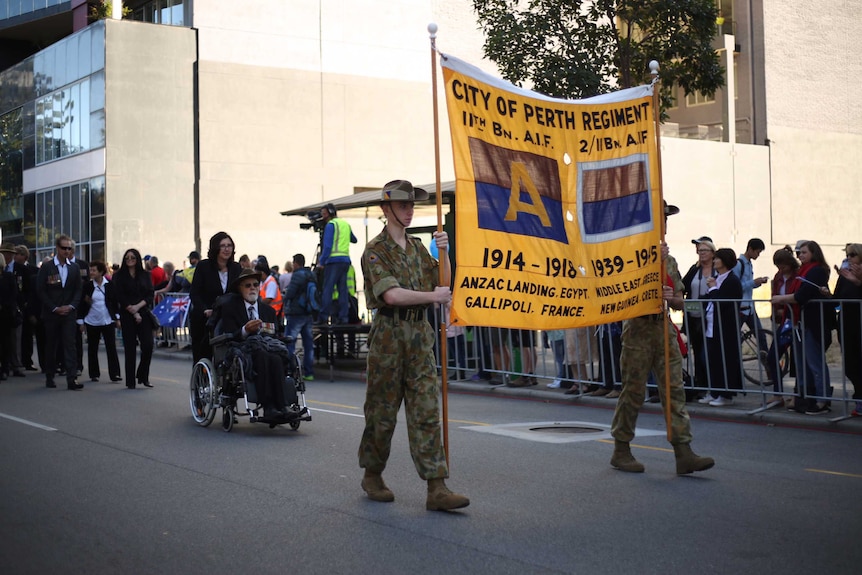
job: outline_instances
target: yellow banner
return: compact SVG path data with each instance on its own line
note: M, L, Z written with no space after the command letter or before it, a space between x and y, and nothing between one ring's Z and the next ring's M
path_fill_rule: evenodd
M660 248L662 217L651 86L643 86L584 100L558 100L505 83L447 54L442 59L456 175L456 270L452 305L453 324L533 329L558 329L597 325L661 311Z

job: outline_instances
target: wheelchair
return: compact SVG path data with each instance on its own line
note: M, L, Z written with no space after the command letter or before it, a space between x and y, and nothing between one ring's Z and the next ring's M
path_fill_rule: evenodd
M271 429L286 424L293 430L298 430L302 421L312 421L312 416L305 400L305 384L301 371L301 366L295 356L291 357L291 367L285 379L284 386L295 386L298 403L292 407L294 411L289 418L282 420L264 419L263 408L260 404L252 408L251 404L258 404L254 382L246 382L242 354L238 349L230 345L233 339L232 334L222 334L209 338L213 351L213 360L206 358L199 360L194 366L190 381L190 407L192 416L197 424L203 427L209 426L215 418L218 409L222 408L222 429L226 432L230 432L240 416L248 416L251 423L267 423ZM244 410L240 412L240 399Z

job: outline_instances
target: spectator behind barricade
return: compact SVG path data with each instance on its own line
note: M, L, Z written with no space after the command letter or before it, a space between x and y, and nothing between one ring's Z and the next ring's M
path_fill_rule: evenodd
M282 333L284 326L283 301L282 294L278 284L278 277L272 273L266 257L259 254L254 263L254 270L260 272L262 280L259 290L259 299L273 308L276 312L278 332Z
M121 328L119 303L115 289L115 284L105 278L107 267L103 261L92 261L89 266L90 280L83 284L81 304L77 311L77 321L80 331L87 335L88 372L92 382L99 382L100 370L98 355L100 339L104 339L108 365L109 379L111 383L117 383L122 380L116 345L116 330Z
M196 268L201 258L200 253L196 251L191 251L188 256L188 266L183 269L181 274L182 278L177 282L180 288L179 291L187 293L190 292Z
M563 380L567 379L567 371L565 361L565 330L555 329L557 330L548 330L543 332L543 336L547 339L548 346L552 351L555 367L555 378L552 382L547 384L547 388L556 389L563 387Z
M159 265L159 261L157 257L153 255L144 255L145 267L150 273L152 279L154 290L160 290L166 286L169 278L168 273Z
M749 239L745 252L739 256L732 272L740 279L743 291L742 298L745 302L740 305L740 314L742 323L758 336L758 348L761 360L765 360L768 343L759 318L756 312L753 294L754 289L764 284L770 279L766 276L754 277L753 261L757 259L765 248L764 242L758 238Z
M284 271L280 274L278 279L280 291L281 291L283 295L289 285L293 268L293 263L289 261L284 263Z
M800 310L797 304L773 304L773 320L774 332L773 341L767 353L767 374L773 385L774 395L767 404L767 409L786 405L782 394L783 390L783 375L779 360L787 352L791 345L795 325L800 321ZM797 275L800 265L794 256L794 250L788 245L773 253L773 263L776 267L777 271L771 282L771 297L790 295L794 293L800 283L797 279Z
M794 354L797 364L797 396L791 409L797 412L812 415L824 414L831 411L828 401L818 402L817 397L821 398L831 396L831 384L829 371L825 364L825 354L832 342L831 334L835 319L834 309L829 302L825 302L821 288L827 287L830 274L830 270L819 244L813 240L798 244L798 252L801 265L798 276L800 282L797 290L793 294L773 297L772 304L799 304L802 308L802 345L794 336Z
M115 263L111 265L108 275L107 273L105 278L112 279L113 275L119 270L120 265Z
M683 326L683 331L688 337L689 346L694 359L694 376L695 386L699 388L709 388L709 383L708 367L706 361L706 341L704 335L704 305L701 300L705 299L708 292L707 279L718 275L713 268L713 261L716 248L711 239L707 235L691 241L695 244L698 261L689 270L683 278L685 302L685 310Z
M239 259L238 262L242 269L254 269L254 265L250 258L247 254L242 254Z
M838 318L838 332L839 342L842 348L844 365L844 373L854 386L854 392L855 408L852 413L855 417L862 415L862 306L858 300L862 300L862 243L850 243L845 247L846 263L840 269L836 267L838 278L835 290L834 297L840 300L840 310Z
M727 247L715 251L714 268L719 275L707 278L708 291L705 312L705 333L707 341L707 361L710 372L712 392L699 402L714 406L724 406L732 404L736 391L742 388L741 373L741 350L739 342L739 305L737 301L721 301L725 300L740 300L742 296L742 285L740 279L731 271L737 260L735 252Z
M179 291L175 279L175 267L172 262L166 261L164 264L163 269L166 279L159 288L154 288L155 303L158 304L167 293Z
M566 361L569 378L575 381L565 394L570 395L581 393L586 393L589 389L592 372L592 362L597 350L597 343L593 333L593 328L578 328L565 330L566 344Z
M351 262L349 254L349 247L351 243L358 243L349 225L345 220L338 218L334 205L330 202L321 210L321 214L326 222L318 265L323 271L323 281L322 302L326 303L331 301L333 292L337 288L339 292L338 312L333 323L347 323L349 314L349 298L347 286L347 276ZM320 323L327 323L330 314L328 305L322 310L318 319Z
M314 379L314 344L312 327L314 319L307 300L309 282L316 283L316 276L305 264L305 255L296 253L293 258L293 269L291 281L285 293L284 299L286 303L285 312L286 325L285 336L289 338L287 346L290 353L295 353L295 341L298 336L302 336L303 356L303 379L310 381Z
M513 380L508 381L506 385L510 387L527 387L539 384L534 373L537 353L536 350L537 337L535 332L531 330L515 329L511 329L510 333L513 350L518 349L521 362L521 374Z
M205 357L212 359L212 348L209 342L207 322L211 315L217 298L227 292L229 284L238 276L242 268L235 260L235 243L228 233L221 231L210 237L206 259L197 264L190 291L191 305L189 316L189 332L192 342L193 364Z
M622 322L613 322L601 325L597 328L597 335L599 342L599 346L602 386L586 395L595 397L605 397L609 399L619 398L621 386L621 370L620 366Z
M483 336L489 343L492 353L492 368L496 371L487 382L491 385L503 385L508 379L507 373L511 368L511 354L509 344L510 329L494 327L483 328Z

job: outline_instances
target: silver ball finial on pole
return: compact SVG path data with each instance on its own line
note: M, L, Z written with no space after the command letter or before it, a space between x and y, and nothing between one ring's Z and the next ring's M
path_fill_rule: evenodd
M430 38L435 39L438 28L437 24L432 22L428 24L427 29L429 33Z
M655 60L653 60L649 62L650 73L654 76L658 74L659 68L659 62Z

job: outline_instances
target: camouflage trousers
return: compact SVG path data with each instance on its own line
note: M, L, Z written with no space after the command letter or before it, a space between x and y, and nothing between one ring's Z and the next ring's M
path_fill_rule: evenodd
M406 321L399 318L382 316L377 314L368 337L369 349L367 364L367 389L364 407L365 426L358 452L359 466L373 472L383 472L389 457L392 438L396 426L398 410L404 401L410 453L419 476L423 479L448 478L448 468L442 443L439 400L439 388L433 355L434 334L427 320Z
M662 317L646 316L627 320L623 323L621 362L622 389L613 418L611 432L614 438L621 441L630 442L634 437L638 413L644 402L647 380L651 370L657 380L660 400L666 411L669 401L671 416L671 443L675 445L691 443L690 419L685 406L685 395L682 378L682 359L674 327L669 324L668 335L670 378L670 397L666 397L665 391L664 326Z

